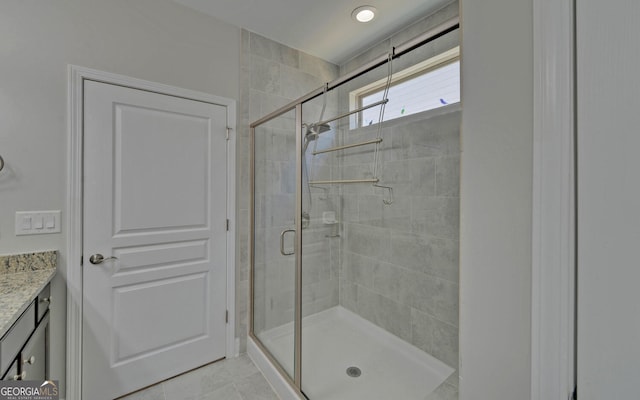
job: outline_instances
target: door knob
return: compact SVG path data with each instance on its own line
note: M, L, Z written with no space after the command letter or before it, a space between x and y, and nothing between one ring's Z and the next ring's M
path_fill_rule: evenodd
M117 257L113 256L107 257L106 258L101 254L98 253L90 256L89 260L91 263L96 265L108 260L117 260Z

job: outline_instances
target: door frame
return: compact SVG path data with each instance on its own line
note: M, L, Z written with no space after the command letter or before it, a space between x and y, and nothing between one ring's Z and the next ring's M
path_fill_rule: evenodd
M531 400L568 399L575 386L575 330L576 228L575 113L575 44L574 1L533 0L534 117L532 245Z
M238 347L235 335L235 257L236 205L236 137L228 132L236 132L236 100L144 80L73 65L68 65L67 126L68 131L67 194L67 213L65 221L68 228L66 281L67 280L66 398L70 400L80 400L82 383L82 326L83 288L81 259L82 255L83 165L83 84L86 79L105 83L224 106L227 111L227 217L229 221L229 227L227 231L226 266L226 308L228 312L228 320L226 328L226 357L230 358L238 356Z

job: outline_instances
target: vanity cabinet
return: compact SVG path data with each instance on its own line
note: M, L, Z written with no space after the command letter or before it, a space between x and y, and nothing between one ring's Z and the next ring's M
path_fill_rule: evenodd
M4 378L1 380L17 380L19 379L18 370L18 360L14 360L9 369L6 373Z
M3 380L46 380L49 376L49 325L50 285L47 285L37 297L31 303L26 310L17 320L0 340L0 375Z

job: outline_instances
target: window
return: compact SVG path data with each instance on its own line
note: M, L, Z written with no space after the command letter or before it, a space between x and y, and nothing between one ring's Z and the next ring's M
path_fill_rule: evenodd
M459 46L453 49L399 72L393 74L388 96L389 101L386 106L383 121L387 121L397 118L449 105L460 101L460 73ZM351 110L364 107L382 100L387 79L385 78L352 92L350 96ZM351 124L351 128L376 124L379 118L380 107L372 107L355 114Z

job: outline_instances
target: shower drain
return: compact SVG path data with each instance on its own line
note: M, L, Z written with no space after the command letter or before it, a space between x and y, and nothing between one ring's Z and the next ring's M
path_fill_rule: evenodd
M360 368L353 366L346 368L346 373L349 377L353 377L355 378L360 376L361 375L361 371Z

